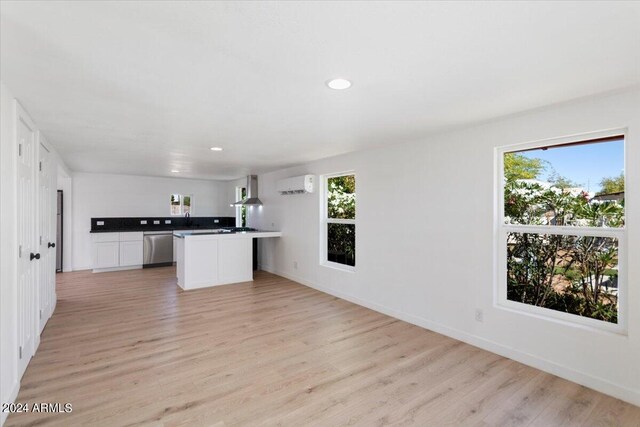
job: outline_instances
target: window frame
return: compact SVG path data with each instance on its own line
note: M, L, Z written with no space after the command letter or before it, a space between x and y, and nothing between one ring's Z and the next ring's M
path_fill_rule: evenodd
M328 260L327 252L328 224L332 223L339 224L353 224L357 228L356 222L357 218L357 175L354 170L322 175L320 197L321 197L320 210L320 265L326 267L344 271L352 273L356 271L358 252L356 249L355 266L338 263ZM356 183L356 212L355 219L337 219L328 217L328 180L334 178L344 176L354 176ZM357 233L356 231L356 248L357 246Z
M242 206L238 205L239 206L235 206L235 221L236 227L246 227L246 223L243 225L242 218L243 208L245 211L245 219L246 217L246 206ZM246 198L246 186L235 186L235 200L240 201L241 199L243 202ZM245 197L242 196L243 191L245 192Z
M193 200L193 194L188 194L172 193L169 195L170 201L170 207L169 205L170 212L170 216L174 217L185 216L184 207L184 197L190 197L189 211L189 215L192 216L194 207ZM179 213L176 214L172 213L171 197L175 195L179 197Z
M495 202L494 217L494 256L495 260L494 273L494 307L505 310L571 326L626 335L628 323L627 236L629 216L627 212L628 207L625 203L625 225L619 228L572 226L505 224L504 205L504 154L543 147L555 146L619 136L623 139L625 182L625 192L628 192L626 143L628 132L626 128L609 130L527 142L494 148L495 170L494 195ZM613 323L527 304L507 299L507 237L510 232L518 233L608 237L618 239L618 323Z

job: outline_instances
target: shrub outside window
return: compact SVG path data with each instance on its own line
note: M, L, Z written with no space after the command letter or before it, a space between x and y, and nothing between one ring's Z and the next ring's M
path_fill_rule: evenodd
M356 178L354 173L345 173L345 174L325 176L323 197L324 201L322 232L321 259L322 264L333 266L349 270L354 270L356 262Z
M497 305L543 316L618 332L626 332L625 208L624 197L624 132L611 134L592 135L578 139L561 139L497 149L498 175L498 189L497 254L498 258Z

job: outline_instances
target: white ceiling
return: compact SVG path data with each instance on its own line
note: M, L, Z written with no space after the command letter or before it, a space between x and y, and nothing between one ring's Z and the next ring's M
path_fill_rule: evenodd
M350 151L413 140L433 132L640 83L640 2L527 3L400 2L267 2L1 2L1 77L73 170L176 177L169 170L179 169L184 177L231 179ZM339 76L353 80L353 87L343 92L326 88L326 80ZM224 147L223 153L210 152L211 145Z

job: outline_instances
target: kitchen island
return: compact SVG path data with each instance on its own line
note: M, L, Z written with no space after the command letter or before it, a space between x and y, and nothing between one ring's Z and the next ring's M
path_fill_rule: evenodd
M233 232L221 230L214 230L210 231L175 231L173 236L177 237L176 256L178 285L185 290L195 289L234 283L253 281L253 249L252 238L271 238L280 237L283 233L275 231L251 231Z

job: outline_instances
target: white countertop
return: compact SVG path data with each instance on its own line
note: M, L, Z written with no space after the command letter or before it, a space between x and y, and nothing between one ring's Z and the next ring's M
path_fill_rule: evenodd
M194 231L176 231L172 234L179 238L183 238L203 240L213 239L242 238L257 238L280 237L282 236L282 232L278 231L253 231L231 232L224 231L224 232L208 230L210 231L198 230Z

